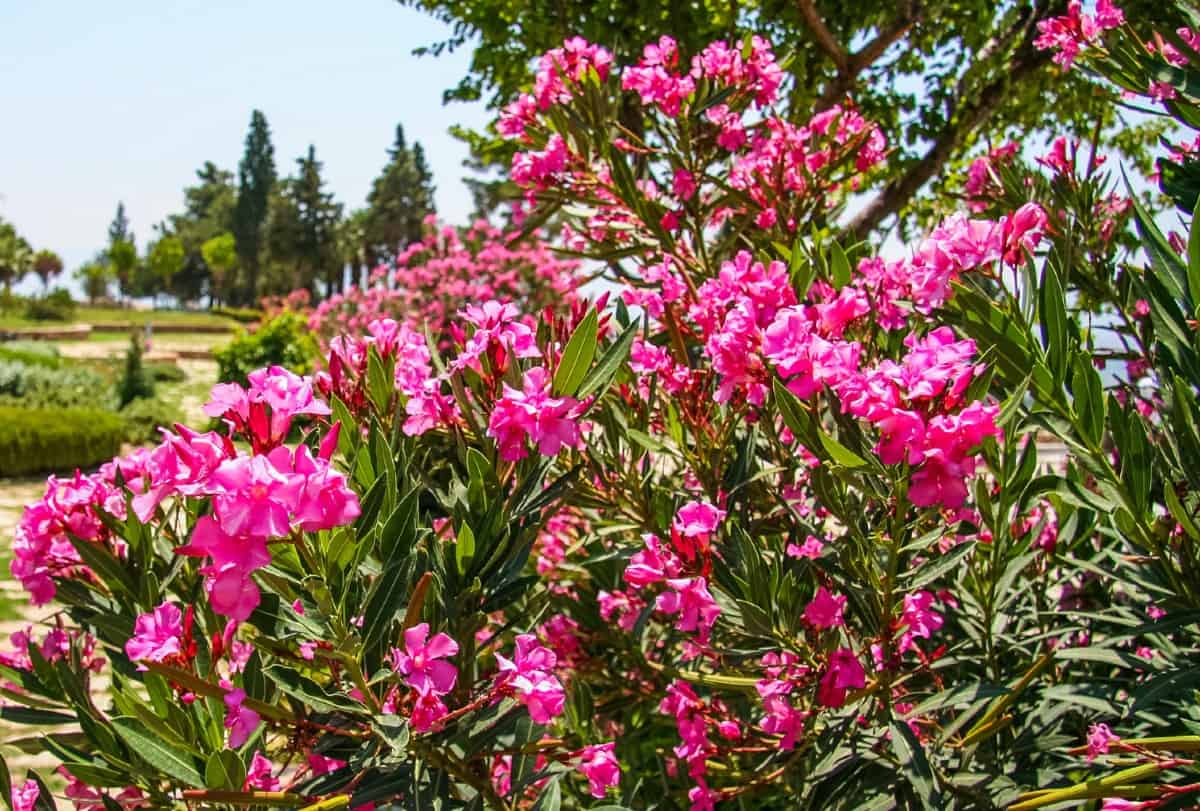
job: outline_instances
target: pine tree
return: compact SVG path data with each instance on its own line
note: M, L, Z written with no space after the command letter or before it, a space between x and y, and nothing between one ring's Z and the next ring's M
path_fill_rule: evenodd
M211 302L218 300L233 300L239 288L236 254L232 258L222 255L222 265L215 269L207 260L204 247L209 241L225 235L232 241L233 220L237 197L234 174L208 161L197 171L197 184L184 189L185 212L170 216L171 228L183 243L186 253L184 266L177 277L181 283L180 292L189 298L198 297L206 286Z
M243 304L252 305L257 299L263 238L263 227L267 217L271 193L276 181L274 152L266 119L261 111L254 109L245 145L245 151L239 166L239 179L238 196L233 219L233 231L237 244L240 263L245 272L245 287L241 300Z
M119 242L125 242L136 245L134 233L132 232L123 201L119 201L114 218L108 229L109 245Z
M364 224L366 242L369 247L368 263L372 265L392 258L409 244L421 238L423 222L426 216L435 212L432 176L420 144L415 142L411 148L407 146L402 126L397 125L395 143L389 151L389 162L374 182L367 199L368 211Z
M297 160L297 176L288 178L276 199L270 220L268 245L272 261L282 273L273 283L284 293L302 286L315 296L317 292L316 282L322 279L331 290L341 278L343 266L338 249L338 229L343 207L333 200L333 195L325 190L321 162L316 159L314 146L310 146L306 156Z

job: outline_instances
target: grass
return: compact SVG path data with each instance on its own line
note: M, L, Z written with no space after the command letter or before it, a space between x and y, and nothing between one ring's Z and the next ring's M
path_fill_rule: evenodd
M138 310L132 309L79 306L73 319L69 323L126 323L132 326L141 326L148 322L153 324L222 325L233 327L237 322L225 317L205 311L161 310ZM50 327L65 323L50 321L33 321L25 318L23 312L18 310L0 313L0 328L32 327L43 326Z

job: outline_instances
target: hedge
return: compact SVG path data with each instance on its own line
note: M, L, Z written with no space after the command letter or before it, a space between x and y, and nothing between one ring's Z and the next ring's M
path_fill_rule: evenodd
M109 412L86 409L29 409L0 406L0 476L13 476L51 472L70 472L77 468L88 468L109 460L119 452L126 431L125 422L117 415Z

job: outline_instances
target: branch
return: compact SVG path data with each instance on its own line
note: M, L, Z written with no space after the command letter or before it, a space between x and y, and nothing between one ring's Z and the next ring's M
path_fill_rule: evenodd
M1050 52L1037 50L1032 45L1032 37L1028 36L1005 68L996 78L982 89L972 102L958 105L926 153L902 175L889 182L874 199L851 220L845 230L853 241L865 239L882 221L896 213L931 179L939 173L956 150L970 134L988 121L1003 104L1012 87L1049 62L1051 57Z
M811 30L818 45L833 61L840 76L846 72L849 66L849 58L847 52L837 41L820 16L815 6L814 0L798 0L798 7L806 23Z
M836 76L825 88L815 105L815 111L825 110L842 99L852 88L861 72L872 65L896 42L903 38L912 28L920 17L920 0L908 0L898 4L898 16L891 25L881 31L857 52L846 57L844 64L834 60L838 68ZM805 10L806 5L819 25L820 20L811 4L801 1L801 9L811 28L813 24Z

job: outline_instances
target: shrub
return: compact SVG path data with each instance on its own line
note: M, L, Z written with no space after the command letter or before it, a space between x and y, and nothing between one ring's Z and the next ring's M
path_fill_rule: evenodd
M108 407L112 404L112 388L102 375L93 369L81 366L66 366L54 368L13 361L0 360L0 402L25 406L32 408L85 408Z
M134 400L121 409L119 414L125 425L125 441L134 444L138 444L161 439L160 427L173 428L182 418L181 410L175 404L167 402L159 398L144 398Z
M245 382L249 373L263 367L278 365L300 374L311 371L317 348L303 317L294 313L285 313L261 325L255 332L241 332L227 345L216 350L214 354L219 366L218 379L225 382Z
M1196 612L1200 605L1200 222L1173 239L1064 140L1032 172L995 157L966 196L980 216L952 215L894 260L842 243L823 230L885 149L876 128L845 104L793 123L773 107L781 75L767 44L755 37L736 47L716 42L691 62L662 39L619 73L604 50L575 38L541 60L536 91L508 109L499 130L522 140L511 172L541 220L559 217L572 252L599 260L621 297L568 307L540 321L500 298L469 303L435 347L425 341L420 314L445 317L444 301L414 300L404 322L378 318L329 342L325 371L311 380L274 367L215 389L206 407L229 431L181 432L91 475L53 484L20 521L12 569L37 606L59 597L62 621L5 657L17 718L51 727L78 716L79 734L51 740L79 795L107 804L426 808L587 809L602 797L622 808L1030 809L1111 798L1105 807L1174 808L1196 805ZM1200 122L1199 76L1160 64L1190 61L1158 40L1155 52L1121 41L1117 79ZM1097 38L1117 23L1103 1L1106 24L1059 19L1043 35ZM1051 430L1071 451L1062 469L1042 469L1036 436ZM1140 233L1138 254L1111 237L1129 208ZM623 125L625 106L641 102L647 142ZM1113 347L1095 343L1096 312L1112 314ZM1168 190L1193 204L1195 185L1163 173ZM287 441L298 417L315 427L298 442ZM1109 362L1125 373L1105 382L1097 368Z
M62 358L56 346L52 343L41 341L13 341L0 344L0 361L7 361L55 369L62 365Z
M421 334L427 331L439 343L448 340L463 308L488 299L517 303L532 323L547 312L564 315L578 299L577 290L583 281L578 261L561 257L537 234L521 240L517 231L505 232L482 221L463 229L440 226L431 217L426 223L423 239L407 247L396 259L394 267L374 269L369 286L353 286L324 300L309 316L309 325L325 341L344 332L361 333L370 322L384 317L411 323Z
M110 459L118 452L125 437L125 426L121 419L112 413L91 409L71 409L23 408L0 406L0 476L17 476L45 472L69 472L77 468L85 469Z
M123 373L116 387L118 407L123 408L134 400L154 397L154 379L147 373L142 364L142 356L143 352L140 335L134 333L131 338L129 348L126 353Z
M30 320L39 321L69 321L74 318L76 311L76 304L67 290L59 288L42 297L29 299L26 306L25 317Z
M186 381L187 373L176 363L169 361L151 361L143 364L146 375L150 378L153 383L176 383Z
M210 311L214 314L226 317L244 324L253 324L262 321L264 317L264 311L256 309L226 306L217 306Z

